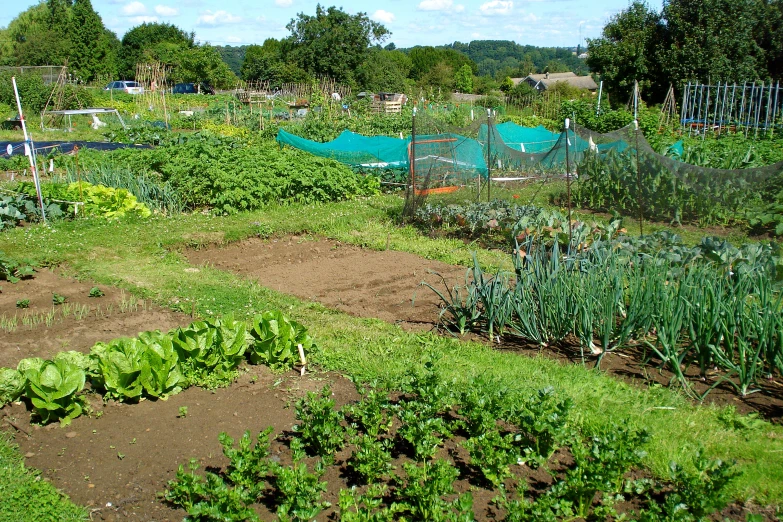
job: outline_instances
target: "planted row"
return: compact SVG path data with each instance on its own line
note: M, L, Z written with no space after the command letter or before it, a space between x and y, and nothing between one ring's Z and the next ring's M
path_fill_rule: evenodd
M299 358L298 345L307 354L316 346L303 326L286 318L278 311L269 311L255 317L248 328L245 322L236 320L231 315L218 319L205 319L167 333L156 331L140 333L137 338L124 338L94 345L89 354L72 351L59 353L53 360L30 358L21 360L16 369L0 368L0 406L21 397L29 400L34 412L43 423L59 420L63 426L83 413L85 405L83 393L86 382L90 383L93 390L101 391L106 399L133 402L143 399L164 399L190 386L213 388L230 384L236 376L236 369L246 358L253 364L265 364L276 370L290 369Z
M571 403L549 389L526 394L514 393L493 381L478 377L460 390L441 379L431 363L421 372L411 373L401 390L391 391L372 387L358 388L363 399L337 410L328 386L319 393L311 392L296 404L297 426L280 440L288 442L289 453L271 456L272 428L265 429L253 440L247 431L236 446L224 432L219 438L230 464L220 473L197 474L198 460L193 458L187 470L182 465L164 495L167 501L186 510L193 520L212 521L260 520L252 505L262 502L275 511L280 520L338 519L346 522L407 520L468 521L487 518L510 521L533 521L581 518L591 520L701 520L727 504L727 486L736 475L730 464L706 458L698 449L687 470L672 462L670 476L654 480L643 466L647 433L619 425L604 433L585 433L575 427L570 418ZM330 467L336 467L349 486L340 490L336 514L323 513L333 506L322 497L331 488L322 479ZM492 498L475 506L473 493L479 498Z
M725 372L715 383L728 382L743 396L758 390L755 386L763 378L783 374L783 295L776 290L765 265L714 265L703 262L680 264L664 258L645 255L627 255L612 249L596 248L574 255L562 255L556 242L550 249L529 241L514 252L515 272L500 271L493 275L485 274L476 260L463 285L439 294L443 302L442 319L449 327L463 333L469 330L485 331L492 339L508 334L542 346L563 342L570 338L578 339L582 352L598 356L598 364L605 354L631 346L643 346L656 356L688 393L694 393L685 375L689 365L697 365L702 378L716 366Z

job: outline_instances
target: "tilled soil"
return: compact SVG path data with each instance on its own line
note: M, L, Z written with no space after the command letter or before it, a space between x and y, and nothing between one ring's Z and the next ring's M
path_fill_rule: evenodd
M432 290L419 284L426 281L443 292L445 288L438 273L452 286L458 283L464 284L466 269L402 252L368 250L331 240L292 236L267 240L253 238L219 248L215 247L185 252L193 265L207 264L257 280L263 286L308 300L317 301L329 307L358 317L375 318L394 323L399 323L406 329L424 329L436 326L440 310L440 300Z
M15 319L16 325L12 328L0 329L0 366L15 368L19 360L28 357L52 358L58 352L69 350L87 352L97 342L127 336L136 336L139 332L157 329L164 331L188 324L192 321L190 317L136 298L119 289L63 276L49 269L39 269L33 277L14 284L3 282L0 286L0 318L4 318L6 324ZM97 286L105 295L101 297L89 297L90 290ZM54 293L66 298L65 304L53 305ZM29 308L17 308L17 301L29 300Z

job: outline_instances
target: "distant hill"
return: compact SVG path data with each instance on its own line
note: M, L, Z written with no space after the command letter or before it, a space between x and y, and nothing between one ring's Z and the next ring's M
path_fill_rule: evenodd
M225 46L215 46L223 60L238 77L241 77L240 72L241 67L244 60L245 55L248 45L238 46L233 46L227 45Z
M561 72L572 71L579 75L586 75L590 72L584 60L576 57L577 48L538 47L530 45L521 45L509 40L476 40L468 43L456 42L441 47L451 48L464 54L477 64L479 76L495 76L503 70L503 75L526 75L532 72L544 72L545 68L549 67L549 72ZM532 64L534 71L528 70Z

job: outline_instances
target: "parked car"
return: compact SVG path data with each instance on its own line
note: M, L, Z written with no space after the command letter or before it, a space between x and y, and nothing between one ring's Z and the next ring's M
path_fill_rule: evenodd
M134 81L115 81L109 84L108 84L105 90L109 91L114 90L120 90L126 93L131 94L144 94L144 88L138 83Z
M172 89L172 94L214 94L214 89L206 83L179 83L174 85Z

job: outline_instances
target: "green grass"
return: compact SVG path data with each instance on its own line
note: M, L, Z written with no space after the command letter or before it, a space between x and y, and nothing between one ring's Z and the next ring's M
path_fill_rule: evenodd
M659 387L648 388L629 385L578 365L564 365L544 357L533 358L499 351L478 343L430 335L413 334L379 320L357 318L263 288L254 282L207 266L196 273L184 271L190 266L181 252L185 247L237 240L256 234L260 230L276 234L320 234L369 248L402 250L451 263L468 265L472 246L453 240L433 240L422 237L415 229L391 226L402 205L396 197L384 196L367 200L308 207L273 207L263 211L227 217L195 215L120 221L86 220L59 223L50 228L34 226L4 233L4 251L9 255L29 258L46 263L64 263L76 274L125 288L141 296L188 311L194 306L199 314L217 314L233 311L244 317L275 307L308 327L321 348L314 360L326 369L343 372L359 380L381 379L394 383L428 353L441 355L440 365L447 379L455 379L457 387L473 374L492 375L519 393L551 385L575 402L573 421L580 426L606 431L614 422L650 430L647 464L654 473L664 475L670 461L687 462L699 444L704 446L710 456L736 461L742 473L733 490L736 499L783 505L783 428L766 424L756 428L736 428L740 423L726 422L726 411L712 406L696 406L674 391ZM506 254L479 249L479 260L488 266L507 266Z
M23 459L6 433L0 433L0 520L7 521L56 521L60 522L88 520L86 509L75 505L62 495L47 480L41 480L37 474L24 466Z

